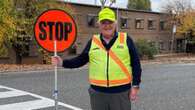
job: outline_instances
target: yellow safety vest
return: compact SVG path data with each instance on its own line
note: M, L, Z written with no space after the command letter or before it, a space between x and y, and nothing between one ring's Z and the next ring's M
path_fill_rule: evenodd
M111 87L118 86L131 83L132 79L132 69L130 59L130 55L128 47L126 41L127 37L127 33L118 32L118 36L115 42L112 46L109 51L106 50L102 43L100 39L100 35L95 35L93 36L91 46L89 52L89 82L93 85L105 87Z

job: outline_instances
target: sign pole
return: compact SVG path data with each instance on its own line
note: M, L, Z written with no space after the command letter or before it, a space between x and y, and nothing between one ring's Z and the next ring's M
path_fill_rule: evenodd
M55 86L54 90L55 104L55 110L58 110L58 88L57 81L58 83L57 78L57 66L56 64L54 68L55 76ZM54 56L57 57L57 44L55 39L54 42Z

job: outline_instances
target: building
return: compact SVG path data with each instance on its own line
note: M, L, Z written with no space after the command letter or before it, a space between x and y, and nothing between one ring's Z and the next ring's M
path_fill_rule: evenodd
M124 9L118 9L118 17L119 15L118 22L118 30L124 32L128 32L128 33L133 39L135 41L139 39L145 39L151 42L152 42L159 47L161 53L162 52L169 52L171 47L171 43L172 35L171 27L169 20L170 15L165 13L161 13L145 11L141 11ZM71 4L73 5L71 5L74 10L74 14L73 15L77 23L78 27L78 38L76 42L77 48L77 54L81 53L81 52L86 44L87 41L91 38L94 33L98 33L97 16L97 15L101 8L97 6L91 5ZM117 10L115 7L114 9L117 14Z
M160 52L170 52L171 48L172 34L172 30L171 25L169 21L170 15L165 13L154 12L144 11L133 10L112 8L114 9L118 16L118 30L124 32L128 32L128 33L132 38L135 41L139 39L145 39L150 42L151 42L158 47ZM97 21L98 13L101 9L101 7L100 6L81 4L74 3L70 3L68 6L70 7L72 11L72 15L76 22L78 30L77 39L75 43L70 51L76 54L80 54L84 48L89 39L91 39L92 35L96 33L98 33L98 28ZM43 63L44 61L42 55L38 52L38 48L37 44L32 41L34 40L31 40L31 44L29 46L29 50L28 54L24 57L22 59L22 63ZM0 58L0 63L15 63L15 54L11 51L14 54L9 54L9 56L5 58ZM62 55L64 54L64 53L59 54L63 57L66 57Z

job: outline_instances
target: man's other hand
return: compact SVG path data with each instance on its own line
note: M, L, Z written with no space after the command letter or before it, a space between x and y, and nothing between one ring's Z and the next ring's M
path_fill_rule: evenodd
M129 97L131 101L137 101L138 99L138 97L139 87L132 87L129 94Z

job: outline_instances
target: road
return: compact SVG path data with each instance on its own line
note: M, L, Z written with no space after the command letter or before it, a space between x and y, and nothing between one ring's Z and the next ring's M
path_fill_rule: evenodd
M156 65L152 64L142 65L143 69L142 78L142 82L138 101L132 103L132 110L195 110L195 64L160 64ZM12 105L17 105L18 107L25 106L31 108L31 105L34 106L33 110L54 110L53 102L52 101L53 97L52 94L54 86L54 73L51 71L42 71L40 72L2 73L0 73L0 110L4 110L4 108L9 107L7 110L12 110ZM83 68L81 69L74 69L70 70L66 69L60 69L58 73L58 84L59 92L60 110L70 110L74 109L77 110L81 109L86 110L90 110L89 98L88 91L89 84L88 83L88 78L87 69ZM29 110L27 109L18 109L19 110ZM11 94L9 98L7 93ZM18 110L15 108L13 110ZM6 92L6 94L2 94ZM37 107L36 109L35 104Z

